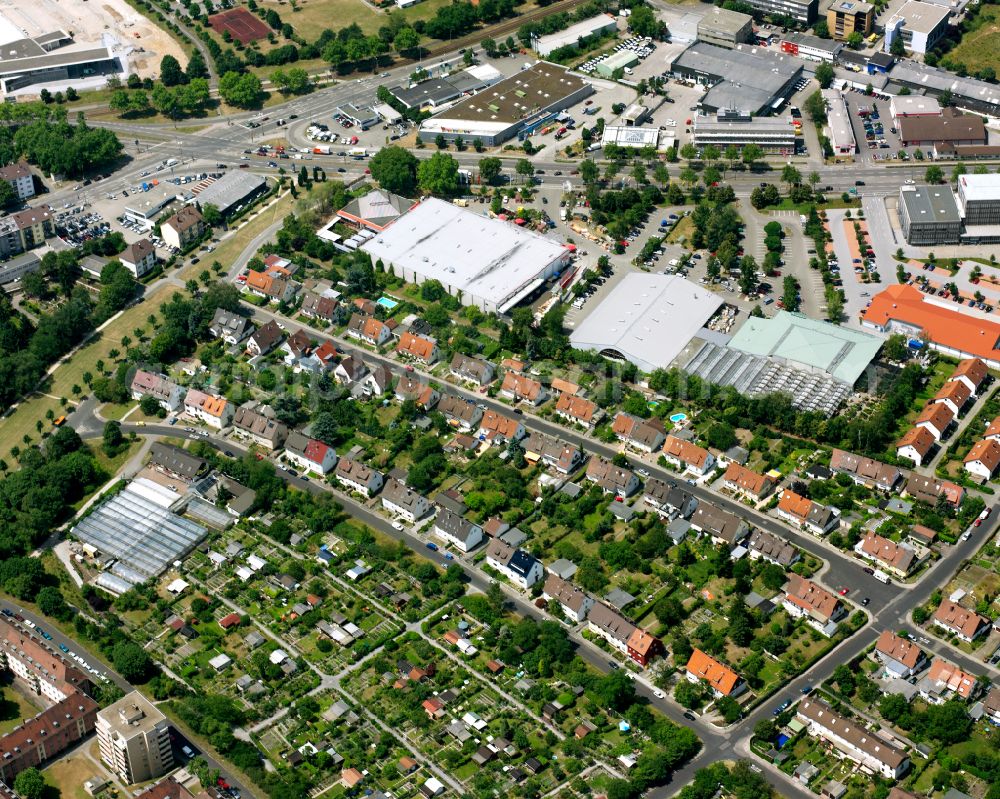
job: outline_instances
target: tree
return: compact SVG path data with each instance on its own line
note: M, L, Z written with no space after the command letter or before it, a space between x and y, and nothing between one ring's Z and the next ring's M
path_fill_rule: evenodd
M18 773L14 780L13 786L16 793L23 799L42 799L47 787L43 776L39 770L33 767L30 767Z
M855 50L860 49L863 42L863 35L858 31L853 31L846 39L848 46Z
M751 142L743 146L742 155L743 162L752 168L754 163L755 163L763 157L763 151L761 147L755 143Z
M122 641L114 646L112 653L112 662L115 669L125 680L131 683L141 683L146 681L151 674L152 660L142 647L132 641Z
M816 67L815 74L817 80L823 89L829 88L835 78L833 66L827 62L822 62Z
M417 179L418 159L407 150L397 146L390 146L381 148L369 163L372 176L385 191L406 196L411 196L417 187Z
M786 164L782 170L782 182L786 184L790 192L792 187L800 184L802 179L800 171L793 164Z
M529 160L525 159L519 159L515 167L516 173L524 178L526 183L534 173L534 168Z
M403 54L411 52L417 48L420 38L419 34L412 27L406 26L398 30L393 40L393 45L397 52Z
M482 180L489 184L493 183L499 176L502 170L502 160L496 157L487 157L480 160L479 165L479 171Z
M182 70L178 61L173 55L167 54L161 59L161 66L160 81L164 86L171 87L186 82L187 77Z
M286 71L282 70L277 70L272 74L271 79L272 83L284 94L304 94L310 89L311 83L308 72L304 69L300 67L293 67Z
M42 613L53 618L62 619L66 618L70 613L69 607L66 603L61 591L56 586L46 586L39 591L36 600L38 606Z
M586 159L580 163L580 176L584 183L588 185L595 183L599 176L599 167L591 159Z
M251 108L259 105L263 98L263 89L260 79L252 73L247 72L242 74L230 71L226 73L220 78L218 89L220 97L228 104L241 108Z
M925 172L925 181L930 184L939 184L943 182L944 178L942 168L936 164L934 165L928 166Z
M749 296L755 293L757 288L758 283L756 274L758 267L754 258L750 255L744 255L740 261L740 273L739 284L742 293Z
M205 223L211 227L215 227L221 224L223 220L222 214L217 207L213 203L208 203L201 207L201 212Z
M104 452L110 457L113 457L124 442L124 437L122 433L120 423L116 421L107 421L104 427L102 438Z
M456 160L446 153L439 152L433 154L430 158L420 162L417 171L418 184L427 193L442 196L448 196L456 193L459 186L458 165Z
M905 46L901 35L894 36L894 38L890 46L890 54L896 57L901 57L905 56Z

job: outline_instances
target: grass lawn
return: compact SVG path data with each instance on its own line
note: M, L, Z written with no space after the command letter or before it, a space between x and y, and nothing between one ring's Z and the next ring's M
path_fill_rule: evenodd
M274 9L280 14L283 22L291 23L296 33L313 42L325 28L339 29L356 22L366 34L374 34L381 26L389 24L390 16L401 16L410 23L418 19L428 20L442 7L450 4L450 0L428 0L406 9L396 9L381 13L360 0L299 0L297 10L292 11L288 4L267 0L258 4L265 9Z
M83 782L94 773L94 765L80 754L75 756L61 759L51 764L43 772L46 783L57 790L61 799L88 799L88 795L83 788Z
M21 446L25 434L36 440L38 436L36 424L40 419L44 425L43 429L50 429L51 425L44 415L50 408L58 417L64 411L57 398L62 397L73 400L72 386L77 385L84 389L83 373L89 371L96 375L96 361L104 359L106 369L115 366L108 354L111 349L121 349L121 338L126 335L132 336L135 328L148 327L147 318L151 313L156 313L160 304L166 301L178 289L174 287L164 287L141 303L129 309L107 326L102 332L91 339L67 361L61 364L54 373L44 395L37 394L19 404L15 411L0 422L0 440L6 449L16 445Z
M9 684L10 677L3 680L0 690L0 735L6 734L22 723L24 719L33 717L39 713L42 708L33 704L22 694Z
M693 220L689 215L682 218L666 237L667 243L677 243L683 238L685 241L690 240L695 228Z
M997 68L996 53L1000 46L1000 9L985 6L980 9L978 16L979 25L978 29L965 34L958 45L948 53L949 60L963 63L969 72L973 73L986 66Z
M142 440L138 439L130 444L112 458L108 457L104 451L100 439L88 439L84 442L89 446L95 458L103 469L110 475L115 475L142 446Z

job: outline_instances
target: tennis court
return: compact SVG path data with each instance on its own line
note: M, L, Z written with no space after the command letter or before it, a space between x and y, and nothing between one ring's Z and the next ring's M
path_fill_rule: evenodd
M209 21L212 28L221 34L228 30L233 39L245 44L262 38L266 38L270 31L269 26L245 8L238 8L216 14L210 17Z

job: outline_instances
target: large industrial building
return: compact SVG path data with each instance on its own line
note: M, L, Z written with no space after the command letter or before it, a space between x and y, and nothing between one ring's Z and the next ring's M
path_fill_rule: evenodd
M160 777L172 768L174 762L170 738L170 725L163 713L136 690L97 713L96 728L101 760L127 785L148 781Z
M554 241L505 221L488 217L435 198L429 197L360 247L375 262L381 261L387 270L409 282L420 283L431 279L438 280L449 294L460 298L464 304L476 306L487 312L505 313L561 272L569 263L571 256L569 249Z
M490 65L484 64L470 67L464 70L443 77L433 78L408 86L401 86L390 89L391 94L407 108L433 109L442 107L457 100L465 95L472 94L494 84L503 79L503 74Z
M771 319L749 318L726 346L706 339L683 368L688 372L716 385L732 386L748 396L760 396L772 393L787 393L797 408L832 415L851 394L855 383L877 354L881 344L880 339L835 325L783 311Z
M571 332L570 341L576 349L595 351L612 359L627 360L646 372L669 365L713 316L723 303L718 295L679 276L633 272L626 275L589 315Z
M898 93L899 89L905 87L913 94L923 94L938 98L947 91L953 103L960 107L994 116L1000 115L1000 86L970 77L962 77L938 67L932 67L910 59L901 59L892 68L884 91L890 94Z
M821 91L826 104L827 112L826 132L835 156L853 156L857 151L857 144L850 117L850 113L844 95L836 89L825 89Z
M987 143L987 134L983 118L975 114L965 114L954 108L948 107L939 116L925 115L915 115L903 117L898 123L899 136L904 146L929 147L939 143L947 143L955 145L983 145Z
M733 50L699 42L692 45L678 55L668 69L676 77L712 87L703 95L700 106L703 112L712 113L721 109L741 111L745 114L760 115L771 113L781 108L791 94L803 71L802 63L798 59L759 47L738 44Z
M714 115L697 115L693 122L693 143L700 148L711 144L721 149L731 145L742 147L750 143L760 146L765 153L788 155L795 154L795 133L791 122L783 117L753 117L744 113L720 110Z
M615 18L607 14L601 14L596 16L576 23L561 31L540 37L534 37L532 41L532 49L544 58L554 51L565 46L575 45L582 39L617 31L617 23Z
M524 138L555 117L558 112L582 101L595 91L590 83L571 73L564 67L546 62L539 62L459 102L422 123L419 132L420 140L433 143L440 134L449 142L461 138L468 142L479 139L487 146L497 146L517 136Z
M96 76L117 74L123 71L122 66L109 47L89 44L75 44L70 34L60 30L34 37L21 39L4 44L0 56L0 90L5 94L10 94L38 84L61 82L77 79L88 79Z
M197 203L201 206L212 205L219 211L223 218L228 217L267 191L267 179L247 170L231 171L209 185L196 196Z
M951 10L947 7L917 0L909 0L885 22L884 50L888 53L897 37L901 37L905 47L908 51L925 54L937 44L947 31Z
M862 325L886 333L898 333L926 342L930 347L947 355L959 358L981 358L992 369L1000 368L1000 324L976 311L956 310L957 306L953 302L926 295L913 286L901 284L890 286L875 296L862 317Z
M953 191L947 186L925 185L923 186L903 186L900 191L898 214L903 234L910 245L931 246L959 243L962 227L962 219Z
M207 529L170 511L178 500L178 494L146 478L138 478L122 491L113 496L84 518L73 529L73 533L82 543L91 545L96 551L94 558L104 569L97 579L97 585L117 595L157 576L192 550L205 537Z
M751 15L725 9L718 6L712 6L697 24L697 36L698 40L706 43L728 48L732 48L739 44L753 41L753 19Z

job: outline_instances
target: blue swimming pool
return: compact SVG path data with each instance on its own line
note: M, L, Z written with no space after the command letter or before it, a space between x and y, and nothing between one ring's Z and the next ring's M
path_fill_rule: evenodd
M670 421L676 424L685 421L687 418L687 413L679 412L674 414L669 417Z
M398 302L388 297L383 296L377 300L377 304L381 305L388 310L392 310L398 306Z
M789 740L789 736L784 734L780 734L777 739L777 748L779 749L783 747Z

